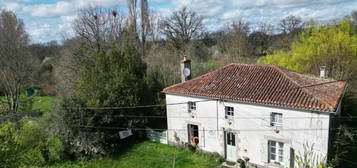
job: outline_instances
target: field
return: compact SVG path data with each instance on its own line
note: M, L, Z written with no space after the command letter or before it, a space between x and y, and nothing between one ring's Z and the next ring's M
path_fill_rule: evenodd
M121 154L96 159L89 161L78 161L68 162L52 166L51 168L65 168L69 167L78 168L173 168L174 157L175 159L175 168L210 168L216 166L220 164L219 159L205 154L190 151L186 149L172 147L167 145L144 141L145 142L138 143L126 151Z
M33 102L32 109L35 110L46 111L50 110L53 105L54 107L55 101L55 97L49 96L35 96L37 97L33 97Z

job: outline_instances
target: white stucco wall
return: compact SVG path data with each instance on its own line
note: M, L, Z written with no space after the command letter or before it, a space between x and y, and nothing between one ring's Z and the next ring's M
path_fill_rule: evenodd
M192 114L188 112L187 104L171 105L167 105L168 138L169 142L177 143L176 139L174 135L176 134L180 141L179 143L188 143L187 130L187 124L194 124L199 126L199 137L200 139L199 148L205 151L212 152L217 152L223 156L225 155L224 142L224 130L232 129L236 136L236 146L237 158L250 157L250 162L260 165L268 165L268 140L280 141L284 143L284 167L290 166L290 148L295 149L295 155L303 154L304 150L303 144L307 143L313 144L315 153L323 157L327 155L328 145L328 141L329 115L313 112L271 107L251 104L212 100L204 102L197 102L195 116L193 119ZM192 101L210 100L196 97L166 94L166 103L168 104ZM283 125L278 134L275 131L276 127L270 126L270 115L272 112L283 113ZM231 124L228 124L228 120L224 118L225 116L225 106L230 106L234 107L234 117Z

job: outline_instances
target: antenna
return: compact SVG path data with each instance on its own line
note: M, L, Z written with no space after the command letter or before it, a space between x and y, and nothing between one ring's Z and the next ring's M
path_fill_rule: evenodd
M189 68L184 68L183 71L184 76L186 77L190 76L191 72Z

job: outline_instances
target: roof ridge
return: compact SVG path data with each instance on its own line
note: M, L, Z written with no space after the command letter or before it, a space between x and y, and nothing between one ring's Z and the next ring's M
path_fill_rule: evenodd
M273 67L281 73L298 87L303 87L299 84L298 84L296 80L292 78L288 75L287 74L284 70L287 71L299 74L299 75L303 75L309 77L313 77L305 74L303 74L297 73L297 72L286 69L284 69L278 66L274 65L271 67ZM301 88L303 92L309 96L310 96L316 100L321 104L325 104L329 105L329 108L334 108L331 104L324 100L319 98L313 94L309 93L309 89L307 88Z

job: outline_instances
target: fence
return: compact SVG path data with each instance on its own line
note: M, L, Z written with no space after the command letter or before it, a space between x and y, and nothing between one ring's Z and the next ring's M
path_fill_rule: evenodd
M34 111L23 112L16 114L9 115L5 116L0 116L0 123L7 121L16 122L20 120L24 117L26 116L31 117L37 117L42 115L42 112L37 110L32 110Z
M167 141L168 134L167 136L168 132L167 130L165 131L155 131L147 127L146 131L146 135L149 140L155 142L161 143L164 144L168 144L168 139Z

